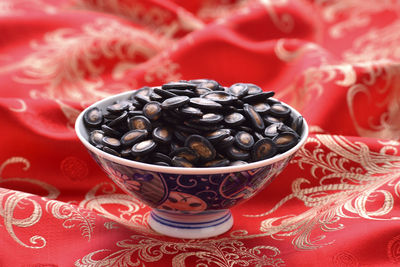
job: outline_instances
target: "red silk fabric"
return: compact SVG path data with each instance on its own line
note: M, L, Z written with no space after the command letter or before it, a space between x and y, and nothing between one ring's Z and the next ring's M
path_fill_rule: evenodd
M400 262L400 147L399 143L400 133L400 6L397 0L360 0L258 0L250 1L216 0L168 1L148 0L0 0L0 266L282 266L398 266ZM158 235L149 228L146 221L150 209L118 189L91 158L77 138L73 129L75 118L84 107L106 96L146 85L159 85L167 81L210 77L227 86L237 82L255 83L265 90L275 90L277 98L292 105L302 113L310 125L310 135L306 143L289 165L271 185L249 201L232 209L235 222L231 231L218 237L199 240L181 240Z

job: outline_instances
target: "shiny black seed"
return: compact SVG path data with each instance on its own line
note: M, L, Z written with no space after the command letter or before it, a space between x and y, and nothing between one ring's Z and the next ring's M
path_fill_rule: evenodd
M159 152L157 152L152 155L152 157L153 161L160 162L164 162L170 165L171 163L171 158L167 155L163 153Z
M90 132L89 138L89 142L93 145L101 145L102 143L102 139L104 136L104 132L100 130L94 130Z
M144 87L143 87L139 89L138 89L134 92L132 94L129 98L129 99L133 100L131 99L136 99L136 96L142 96L149 97L153 91L153 88L151 87L146 86Z
M232 85L228 88L228 92L237 97L238 98L240 98L246 95L247 95L249 89L248 88L247 84L243 83L237 83Z
M171 142L173 135L172 130L164 126L160 126L155 128L154 129L152 133L153 139L157 142L163 143L167 143Z
M150 139L149 139L137 143L133 145L131 150L131 154L135 156L141 156L147 154L151 152L155 149L157 145L155 141Z
M225 152L228 157L235 160L247 160L250 158L250 154L249 151L244 150L239 148L234 145L228 147Z
M209 99L221 104L228 105L226 104L230 104L236 99L230 93L222 91L213 91L202 95L201 97L204 98Z
M167 163L162 161L160 161L156 162L158 161L152 163L159 166L171 166L171 165Z
M198 97L193 97L192 99L191 97L189 102L191 106L197 107L201 109L202 110L213 110L222 108L222 105L212 100L204 98Z
M126 124L128 116L128 111L123 111L121 115L117 117L108 123L108 126L112 127L116 127L121 125L122 124Z
M201 132L204 128L208 128L206 126L196 125L195 124L191 125L191 124L185 121L184 124L185 125L175 125L174 127L178 130L182 132L183 132L191 134L201 134Z
M183 106L185 107L180 107L178 111L184 116L187 117L197 117L195 118L201 117L203 116L203 112L198 108L193 107L189 106Z
M248 164L248 162L241 160L237 160L232 162L228 165L231 166L239 166Z
M136 95L135 97L135 101L136 99L140 104L144 105L151 101L149 96L147 96L139 94L140 95Z
M137 109L141 109L143 106L143 104L138 101L137 100L133 98L134 99L131 99L127 100L131 103L131 107L130 109L134 108Z
M196 84L197 84L197 87L206 88L213 90L217 90L221 87L220 86L218 82L214 80L204 79L200 79L196 80L190 80L189 82Z
M248 94L250 95L260 93L264 92L263 91L260 87L254 84L249 83L245 84L248 86Z
M168 90L168 91L177 95L182 96L195 97L198 95L193 91L188 89L184 90L180 89L172 89Z
M153 121L159 119L162 113L162 109L160 103L155 101L151 101L146 104L145 105L143 108L143 114L149 119Z
M237 112L234 112L230 114L225 116L224 119L225 124L232 127L235 126L241 125L246 119L245 118L242 114Z
M254 128L255 130L260 132L264 130L265 125L263 120L261 116L256 112L253 106L246 103L243 107L245 116L246 116L249 121L250 119L251 124Z
M289 150L290 149L295 146L298 142L298 135L292 132L284 132L280 133L271 140L277 145L278 151L278 152L282 153Z
M173 93L166 90L164 90L160 88L154 88L154 93L156 93L161 96L161 97L166 98L176 97L177 95Z
M199 123L204 124L210 125L211 124L213 125L218 123L222 121L224 118L224 116L220 114L212 113L205 113L198 121Z
M130 130L140 129L141 130L148 130L146 131L150 132L152 127L150 120L144 116L138 115L139 116L135 116L128 119L128 126Z
M131 117L139 115L143 115L143 111L141 110L132 110L128 111L128 116Z
M103 149L104 152L111 154L118 157L121 157L121 154L117 151L114 149L107 146L104 146Z
M123 134L122 133L104 124L101 127L101 128L105 135L107 135L115 137L119 137Z
M210 92L212 92L212 90L208 88L204 88L198 87L195 89L194 90L195 94L198 96L200 96Z
M241 100L244 102L253 104L256 103L262 102L266 102L266 100L274 95L274 92L272 91L268 91L270 92L262 92L254 94L250 94L246 96L244 96Z
M191 133L187 133L182 131L174 131L174 136L175 136L177 140L183 144L186 140L187 138L190 134Z
M277 152L277 146L274 141L273 141L269 138L264 138L260 140L259 140L255 143L253 148L252 151L252 159L253 161L257 161L267 159L273 157Z
M120 151L121 156L124 158L130 159L132 157L131 152L131 148L129 147L130 148L125 148Z
M187 96L175 96L177 97L172 97L167 99L163 101L161 105L163 109L174 109L178 107L183 106L187 103L188 103L190 98Z
M149 97L151 101L156 101L160 102L164 100L164 98L160 95L155 92L153 92Z
M264 138L266 137L261 134L262 133L255 132L254 131L254 136L256 141L260 140Z
M283 125L283 123L274 123L270 125L265 128L264 133L265 136L271 138L271 139L277 135L279 131L278 130L281 125Z
M303 127L303 117L301 116L299 116L294 119L292 125L291 123L291 128L299 135L301 135Z
M289 116L291 112L291 111L288 107L283 105L284 104L273 104L272 106L271 104L269 111L267 112L273 116L281 118L285 118Z
M217 143L215 144L218 149L224 149L228 147L232 146L235 141L235 140L234 136L228 135L230 136L228 136Z
M121 101L116 103L115 103L106 107L106 110L111 113L119 113L128 110L131 105L132 104L126 101Z
M95 107L93 107L85 112L83 117L85 125L90 128L93 127L97 127L101 125L103 121L103 116L102 112L99 108Z
M219 159L211 161L205 163L204 166L205 167L221 167L228 166L230 163L231 162L227 159Z
M253 105L254 108L258 113L262 115L266 113L267 113L270 108L269 104L262 102L261 103L257 103Z
M284 118L277 118L273 116L269 115L265 115L264 114L263 119L268 125L271 124L280 123L284 121Z
M162 89L166 90L175 89L195 89L197 85L189 82L170 82L162 85Z
M119 139L112 137L107 136L103 136L102 140L102 144L105 146L107 146L111 148L116 149L120 147L121 145L121 143Z
M205 137L213 144L215 144L229 136L230 136L231 132L231 130L227 129L220 129L218 130L217 130L207 134Z
M193 163L197 162L197 161L199 158L199 156L195 151L188 147L182 147L172 151L168 156L172 158L176 156L184 158L190 162Z
M123 135L120 140L122 145L126 146L130 146L143 140L147 137L148 133L148 131L143 129L136 129L128 132Z
M216 155L216 151L212 144L204 137L199 135L190 135L185 141L185 146L190 148L196 152L199 156L200 161L210 161L214 159Z
M176 156L172 158L172 165L176 167L185 167L190 168L194 166L193 164L186 159L178 156Z
M235 143L239 149L240 148L246 150L250 150L254 144L254 140L253 136L249 133L244 131L239 131L235 136Z

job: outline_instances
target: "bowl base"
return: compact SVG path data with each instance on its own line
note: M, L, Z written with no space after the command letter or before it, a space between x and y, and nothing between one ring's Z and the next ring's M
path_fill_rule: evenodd
M193 239L213 237L227 232L233 226L233 217L229 209L214 211L210 211L194 214L182 214L172 213L156 209L153 209L150 214L148 221L148 223L153 230L164 235L177 238L184 238Z

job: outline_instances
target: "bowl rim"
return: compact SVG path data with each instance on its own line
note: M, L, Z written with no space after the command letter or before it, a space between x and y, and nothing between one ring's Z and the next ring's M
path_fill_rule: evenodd
M134 92L135 90L128 91L109 96L94 103L84 109L78 116L75 122L75 132L79 139L88 150L101 157L113 162L130 167L148 171L159 172L174 174L189 174L193 175L212 174L217 174L239 172L251 170L267 166L289 157L298 151L305 142L309 133L309 128L307 123L303 116L303 130L299 142L292 148L285 152L264 160L236 166L212 167L192 167L192 168L168 166L163 166L135 161L112 155L101 150L90 144L86 137L83 135L87 135L83 120L84 113L91 108L96 107L103 107L115 101L125 98ZM301 115L296 109L281 101L282 104L290 108L297 116Z

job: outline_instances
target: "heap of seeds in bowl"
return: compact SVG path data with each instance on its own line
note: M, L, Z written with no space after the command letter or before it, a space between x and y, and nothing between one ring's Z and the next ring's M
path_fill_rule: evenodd
M99 149L116 156L136 161L164 166L187 167L217 167L238 165L267 159L284 152L295 146L299 141L303 125L303 117L295 115L287 105L273 98L274 91L263 91L259 86L248 83L237 83L225 88L214 80L199 79L195 80L172 82L164 84L160 87L145 87L132 91L131 95L124 99L105 107L92 107L84 113L84 122L88 132L90 143Z

